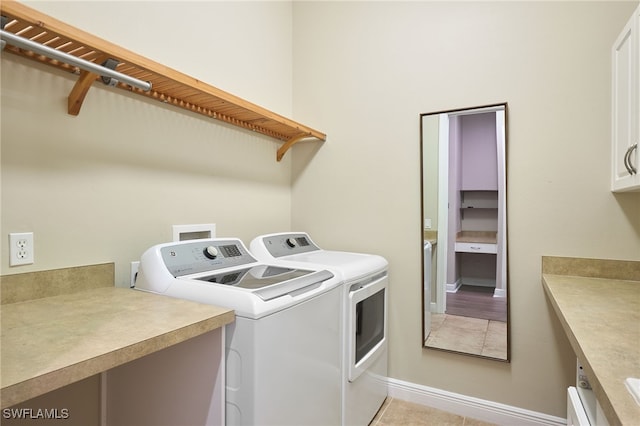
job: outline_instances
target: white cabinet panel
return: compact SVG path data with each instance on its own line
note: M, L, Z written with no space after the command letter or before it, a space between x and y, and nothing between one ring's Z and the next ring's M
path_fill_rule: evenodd
M497 244L485 243L477 243L455 242L455 251L458 252L476 253L480 253L497 254Z
M612 191L623 191L640 190L640 130L640 7L638 7L614 43L612 50L612 154L611 167Z
M567 426L591 426L579 396L575 387L569 387L567 391Z

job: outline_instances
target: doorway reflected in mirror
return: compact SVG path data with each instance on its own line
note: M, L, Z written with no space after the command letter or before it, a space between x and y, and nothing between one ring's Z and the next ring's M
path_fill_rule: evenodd
M503 361L509 361L506 199L506 121L507 104L499 104L421 114L421 144L422 230L424 245L422 290L423 294L423 343L425 347L491 358Z

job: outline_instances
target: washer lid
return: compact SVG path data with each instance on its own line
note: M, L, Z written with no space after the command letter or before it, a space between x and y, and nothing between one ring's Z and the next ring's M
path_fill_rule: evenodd
M303 269L298 269L269 265L261 265L248 268L238 269L191 278L198 281L202 281L218 285L229 286L234 288L252 292L263 300L268 300L319 284L335 276L327 270L316 271Z

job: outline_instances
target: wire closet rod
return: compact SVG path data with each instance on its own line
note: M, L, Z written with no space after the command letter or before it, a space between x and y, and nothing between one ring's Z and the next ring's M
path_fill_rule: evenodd
M153 85L149 82L140 80L106 67L63 52L8 32L4 30L0 30L0 36L1 40L12 45L38 53L53 59L59 60L82 69L86 71L94 73L103 77L110 77L121 82L128 84L144 91L149 91ZM4 42L2 46L4 49Z

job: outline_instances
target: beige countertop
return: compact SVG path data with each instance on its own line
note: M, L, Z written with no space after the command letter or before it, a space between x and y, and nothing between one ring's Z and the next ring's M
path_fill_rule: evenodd
M110 286L47 297L5 304L0 307L1 323L1 408L7 407L75 382L221 327L233 321L235 316L232 310L143 292L135 290Z
M640 378L640 262L628 261L606 261L581 259L544 257L543 262L543 286L577 356L586 371L594 392L610 424L637 425L640 420L640 406L636 403L624 384L625 379L631 377Z
M426 241L430 242L433 247L437 244L437 231L424 229L426 230L423 230L423 239L426 243Z
M459 231L456 236L456 242L475 243L497 244L497 233L493 231Z

